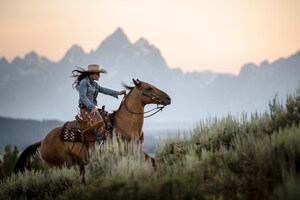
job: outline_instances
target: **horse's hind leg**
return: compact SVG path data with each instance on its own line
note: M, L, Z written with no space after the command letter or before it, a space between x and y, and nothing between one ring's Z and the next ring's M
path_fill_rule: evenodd
M85 184L85 166L81 164L80 167L80 175L82 175L82 183Z

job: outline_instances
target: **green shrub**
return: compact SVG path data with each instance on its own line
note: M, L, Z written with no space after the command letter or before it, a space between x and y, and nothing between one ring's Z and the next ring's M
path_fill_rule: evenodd
M65 191L70 188L76 185L80 184L80 179L78 170L64 168L63 170L53 169L46 171L48 172L34 171L36 172L26 170L24 174L18 173L19 174L14 174L10 177L4 180L0 184L0 199L52 199L60 195Z
M6 145L5 148L4 153L1 159L0 160L0 180L6 177L11 175L12 171L13 168L17 160L18 156L18 151L16 145L13 150L11 145Z
M281 199L290 200L294 200L299 199L300 195L300 189L299 191L300 185L300 179L298 178L295 179L295 177L290 177L282 184L275 188L272 195L272 199L277 200L283 200Z

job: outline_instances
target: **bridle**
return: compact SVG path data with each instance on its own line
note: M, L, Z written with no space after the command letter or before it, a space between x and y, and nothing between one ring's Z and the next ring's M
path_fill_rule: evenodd
M143 115L151 112L155 110L156 110L155 112L147 116L144 116L144 118L147 118L152 116L156 114L160 111L163 111L161 110L165 107L164 105L160 105L161 102L160 101L156 101L156 103L157 107L144 112L134 112L130 110L125 102L126 98L130 93L131 91L126 95L126 93L123 98L121 106L123 103L128 112L133 113L131 114L136 114ZM144 90L137 87L136 87L139 91L140 89L140 94L146 96L151 99L154 100L157 98L151 93L148 93L150 92Z

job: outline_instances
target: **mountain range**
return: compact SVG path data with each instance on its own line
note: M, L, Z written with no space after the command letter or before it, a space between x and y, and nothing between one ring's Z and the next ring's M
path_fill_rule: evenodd
M99 83L101 86L116 90L122 90L122 82L132 85L132 78L136 78L154 85L168 93L172 100L172 104L168 106L161 112L145 121L146 128L151 129L158 128L158 123L169 128L179 128L187 124L195 123L210 116L222 116L228 113L236 114L244 112L265 112L268 108L268 103L277 94L279 98L284 100L287 94L293 94L300 86L300 51L286 58L281 58L271 63L265 60L258 65L248 63L242 66L239 75L217 73L209 71L185 73L178 69L170 68L161 54L158 48L150 44L148 40L141 38L134 43L130 42L122 29L118 28L103 41L97 49L87 53L77 44L72 46L60 61L54 62L45 57L39 55L35 52L30 52L23 58L17 57L10 63L3 56L0 60L0 90L1 94L0 105L0 116L26 119L47 120L51 119L63 121L72 120L77 113L78 92L71 87L74 79L70 78L72 70L81 67L85 68L92 63L101 64L109 73L101 75ZM117 109L121 101L105 95L100 94L98 98L99 106L106 105L106 110L111 111ZM150 109L156 106L146 106L146 110ZM174 48L177 42L174 41Z

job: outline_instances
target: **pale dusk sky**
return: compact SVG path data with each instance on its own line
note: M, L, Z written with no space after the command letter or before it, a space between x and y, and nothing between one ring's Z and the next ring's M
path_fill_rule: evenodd
M98 48L101 42L120 26L133 44L141 37L147 39L149 43L158 48L168 64L171 68L180 68L185 72L210 70L215 72L230 73L238 74L241 66L246 63L251 62L258 64L266 59L271 62L281 57L287 57L300 50L300 0L50 0L0 0L0 58L5 57L10 62L17 56L23 57L32 50L48 58L53 61L59 61L73 44L79 44L87 53Z

